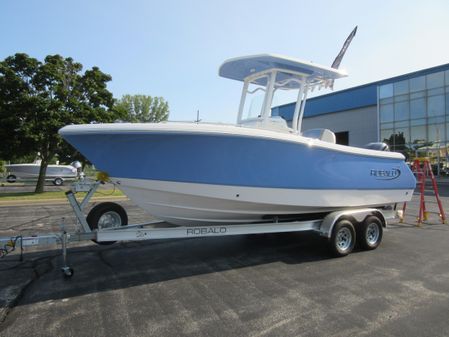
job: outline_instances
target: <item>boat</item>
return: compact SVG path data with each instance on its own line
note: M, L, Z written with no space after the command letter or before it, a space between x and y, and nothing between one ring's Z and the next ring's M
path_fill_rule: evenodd
M6 181L12 183L18 180L32 180L38 178L41 164L42 163L38 160L33 163L15 164L11 164L5 165L7 173ZM78 178L78 168L82 166L80 166L79 162L75 162L70 165L48 165L46 172L46 180L52 181L54 185L58 186L63 185L65 180L72 180Z
M347 75L341 70L274 54L262 54L230 59L220 67L219 76L244 82L236 125L180 122L146 123L124 123L69 125L59 130L60 135L94 164L100 170L106 172L112 182L136 204L155 217L176 225L190 226L271 222L287 218L312 217L339 210L369 207L381 208L411 199L416 182L401 153L339 145L333 132L327 129L300 130L308 92L316 89L333 86L333 81ZM291 124L275 114L273 96L284 93L284 90L293 90L297 100Z

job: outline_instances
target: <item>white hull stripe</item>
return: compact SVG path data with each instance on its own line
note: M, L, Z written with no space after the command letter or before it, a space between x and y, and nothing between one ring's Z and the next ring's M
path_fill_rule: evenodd
M237 222L241 220L251 220L256 221L266 214L287 214L321 212L339 208L377 206L410 200L414 190L302 190L225 186L146 180L111 178L129 198L139 206L156 217L175 223L194 221L199 222L204 221L209 223L216 222Z

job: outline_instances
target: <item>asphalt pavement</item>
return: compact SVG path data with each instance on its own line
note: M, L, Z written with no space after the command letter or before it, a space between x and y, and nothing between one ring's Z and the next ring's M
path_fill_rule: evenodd
M385 232L381 246L373 251L356 251L344 258L330 258L325 241L313 234L279 234L118 243L110 246L99 246L91 242L70 246L69 261L76 271L72 279L65 279L60 271L61 257L58 247L27 251L23 262L19 261L19 255L15 253L0 260L0 336L292 336L449 336L449 225L441 224L436 214L431 214L429 221L420 227L416 227L417 197L408 205L405 223L393 225ZM58 231L62 221L69 230L75 229L73 214L67 204L0 206L0 236ZM128 201L119 200L128 211L131 222L140 222L150 217ZM443 196L443 204L448 208L449 198ZM436 205L429 202L428 207L435 211ZM442 194L448 193L442 183Z

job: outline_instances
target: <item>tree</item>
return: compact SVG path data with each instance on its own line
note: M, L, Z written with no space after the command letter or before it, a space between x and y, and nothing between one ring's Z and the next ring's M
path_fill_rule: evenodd
M383 141L390 145L391 151L396 152L398 152L403 153L407 160L409 158L413 152L411 147L406 142L406 140L403 132L399 132L397 133L392 133L388 139L384 139Z
M113 105L113 96L107 89L107 82L111 81L111 76L102 72L96 67L82 72L83 66L70 58L64 58L59 55L48 55L43 63L23 53L18 53L0 62L0 118L2 122L0 126L0 159L13 160L24 155L37 154L41 160L41 166L35 192L43 192L46 169L50 161L58 152L63 141L58 134L58 130L65 125L95 122L111 122L115 120L117 115L111 109Z
M143 95L124 95L121 99L117 100L114 106L114 110L121 116L123 121L132 122L156 122L167 121L169 114L169 108L168 103L161 97L154 97Z

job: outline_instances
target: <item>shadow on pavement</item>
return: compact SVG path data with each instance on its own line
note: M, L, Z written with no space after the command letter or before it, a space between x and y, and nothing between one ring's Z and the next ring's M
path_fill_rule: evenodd
M25 254L25 261L14 268L8 268L0 262L0 269L4 277L8 277L7 273L14 274L24 269L32 269L34 280L20 299L16 305L25 305L33 303L80 296L88 294L132 287L200 275L244 268L279 262L294 264L326 260L330 258L325 240L312 233L288 233L280 234L245 235L230 237L185 239L118 243L111 246L99 246L95 245L69 249L68 254L69 264L75 271L73 278L65 279L60 269L62 262L59 250L54 250ZM18 259L18 255L8 257L8 263L14 263Z

